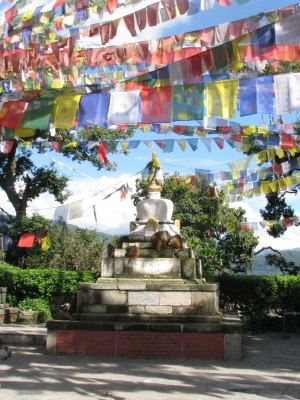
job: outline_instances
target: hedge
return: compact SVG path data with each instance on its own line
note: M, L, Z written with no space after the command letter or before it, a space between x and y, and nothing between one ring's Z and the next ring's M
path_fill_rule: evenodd
M239 311L245 324L250 321L255 321L263 325L267 320L271 316L278 319L282 316L284 311L300 311L300 276L285 275L265 276L229 275L218 276L220 292L220 308L224 310L232 310Z
M23 269L9 265L4 263L0 264L0 287L7 287L7 302L12 306L17 307L19 303L20 303L27 299L41 299L49 304L54 296L63 294L74 293L76 290L78 282L95 282L95 277L93 273L81 270L77 271L71 271L60 269Z

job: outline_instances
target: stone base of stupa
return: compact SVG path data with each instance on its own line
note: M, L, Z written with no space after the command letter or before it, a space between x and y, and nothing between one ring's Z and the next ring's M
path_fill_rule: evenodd
M140 247L140 257L133 259L125 258L124 250L128 244L124 243L122 249L116 249L114 258L103 260L102 275L95 283L79 283L77 293L77 312L73 315L74 321L48 321L47 353L61 355L86 355L119 357L199 359L241 359L241 325L238 317L223 316L218 307L218 285L205 283L201 277L199 267L191 249L185 248L175 255L170 248L158 253L152 248L149 242L133 243Z

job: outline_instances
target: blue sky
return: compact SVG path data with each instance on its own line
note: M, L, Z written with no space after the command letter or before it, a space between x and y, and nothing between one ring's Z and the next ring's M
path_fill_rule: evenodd
M164 171L171 174L176 171L182 174L193 174L195 168L209 169L214 173L228 169L227 163L243 158L243 154L235 151L227 143L222 151L213 142L211 152L199 141L198 149L194 151L188 146L184 153L176 143L172 153L163 153L156 144L151 150L142 142L136 150L131 150L128 156L121 155L109 156L110 161L117 163L118 167L116 172L97 171L86 163L80 164L72 162L55 153L48 155L62 164L57 164L63 173L69 175L71 179L70 186L73 193L70 202L86 198L87 203L91 204L96 201L99 209L99 215L97 229L111 233L126 233L129 228L129 222L134 216L135 211L129 199L121 202L118 193L106 201L101 200L104 196L122 183L129 182L132 187L134 180L131 176L142 169L151 158L152 151L156 151ZM225 22L248 17L257 13L283 7L296 2L285 0L249 0L245 5L239 5L233 0L233 5L229 7L222 7L217 4L211 9L189 17L183 16L155 28L148 28L138 36L137 40L147 40L155 37L191 31L213 26ZM262 231L256 233L262 237L261 245L274 245L278 248L297 247L297 232L293 227L292 233L285 234L285 238L277 240L271 239ZM252 222L262 221L258 211L264 204L264 197L260 196L236 205L244 207L247 211L248 220ZM45 213L49 218L54 211L56 204L51 197L45 196L32 204L32 209L39 210L49 208ZM134 139L140 140L179 139L185 137L174 135L165 135L137 132ZM81 226L96 227L92 214L88 214L80 221L73 221ZM48 164L51 158L43 156L36 156L35 160L37 164ZM258 123L260 116L253 117L238 121L242 123ZM291 197L292 205L299 214L298 196ZM285 122L291 121L292 115L283 116ZM107 188L103 193L96 196L92 195ZM256 167L256 163L252 163L251 168ZM10 207L6 200L3 204ZM8 3L4 0L2 7Z

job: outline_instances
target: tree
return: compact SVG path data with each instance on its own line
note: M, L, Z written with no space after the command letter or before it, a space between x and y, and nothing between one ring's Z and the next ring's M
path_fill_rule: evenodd
M68 178L59 174L54 165L39 167L35 166L33 159L33 148L39 153L49 152L54 150L51 144L53 145L58 142L60 145L60 152L66 157L70 158L74 161L82 162L85 161L89 162L99 170L103 168L109 169L113 169L117 166L108 162L104 159L98 158L98 141L102 143L105 152L115 153L116 149L110 144L117 139L124 139L132 136L133 131L130 129L125 132L118 130L105 129L101 127L90 127L92 128L79 131L71 130L57 130L56 136L52 137L49 132L42 132L37 130L31 140L30 146L24 146L18 139L13 139L12 147L8 154L0 153L0 187L6 194L14 209L18 219L26 215L26 211L30 202L44 193L49 193L53 195L57 201L61 203L66 200L69 195L67 188ZM91 148L79 144L87 144L87 141L91 142L95 142Z
M177 176L172 176L165 179L161 197L168 198L173 201L174 207L173 219L179 219L181 227L181 234L190 247L194 250L196 257L199 257L202 261L203 270L206 276L213 274L221 269L226 269L233 272L245 272L252 267L254 249L257 245L258 241L251 231L242 229L242 224L246 221L244 216L245 212L242 208L234 209L225 204L223 192L217 194L215 187L204 187L197 183L192 185L182 177L182 179ZM135 204L142 198L146 197L146 192L147 182L144 180L137 180L137 191L132 197Z
M270 253L265 256L265 259L268 265L273 266L274 266L280 270L283 275L296 275L300 273L300 266L298 266L292 261L286 261L281 252L272 248L271 246L267 246L269 247L264 247L255 253L255 255L265 250L270 250L277 254L272 254Z

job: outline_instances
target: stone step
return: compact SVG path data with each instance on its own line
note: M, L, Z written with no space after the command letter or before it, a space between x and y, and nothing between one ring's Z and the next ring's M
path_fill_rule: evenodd
M139 257L146 258L194 258L194 254L192 250L187 248L176 252L171 248L167 248L159 252L150 247L146 248L142 247L143 248L139 248ZM114 256L116 258L123 258L127 255L126 254L127 245L126 248L119 249L115 249ZM128 245L131 246L135 246L132 244Z
M18 324L13 323L11 324L4 324L0 325L0 344L8 344L13 345L17 344L28 345L45 345L46 341L47 332L45 324L28 325Z
M152 245L150 241L134 241L130 242L123 242L122 245L122 249L126 249L129 246L136 246L140 248L141 249L152 249ZM183 247L184 249L188 249L188 247L186 243L183 243Z
M153 324L157 323L172 324L176 323L195 324L218 324L222 322L222 319L220 315L164 315L160 314L152 315L146 314L106 313L105 315L102 313L73 313L72 315L75 321L90 321L102 323L142 323Z

